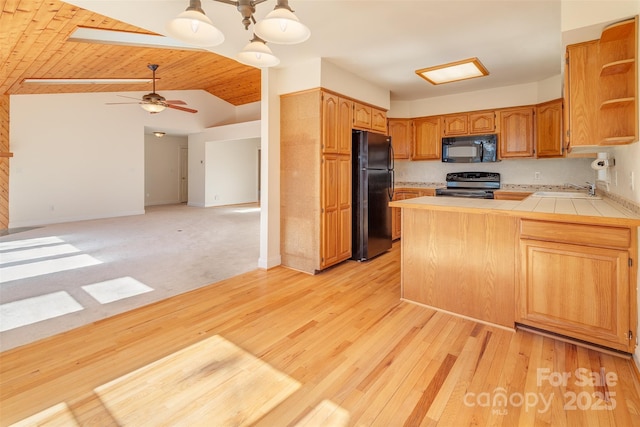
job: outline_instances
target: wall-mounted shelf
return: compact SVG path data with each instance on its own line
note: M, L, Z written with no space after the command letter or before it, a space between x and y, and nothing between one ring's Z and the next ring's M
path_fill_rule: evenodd
M601 71L600 76L603 77L619 74L624 74L631 70L635 63L635 59L628 59L624 60L616 61L603 65Z
M622 98L614 99L607 100L602 103L600 107L603 110L615 108L621 108L626 106L631 105L635 102L635 98L631 97L626 98Z

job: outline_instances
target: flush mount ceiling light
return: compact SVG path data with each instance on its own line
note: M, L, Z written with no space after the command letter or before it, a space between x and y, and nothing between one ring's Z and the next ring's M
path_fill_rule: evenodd
M306 41L310 35L310 31L294 14L288 3L288 0L278 0L274 10L267 15L262 21L258 22L254 19L255 6L268 0L212 0L214 1L235 6L242 16L242 23L247 31L250 25L254 24L254 37L251 41L238 56L241 62L258 67L268 67L276 65L280 62L266 46L266 41L278 44L294 44ZM190 0L188 8L167 24L166 28L169 35L180 41L197 46L210 47L221 44L224 40L224 35L213 24L202 9L200 0ZM245 62L250 54L256 57L256 48L261 59L250 62ZM252 50L247 53L248 47Z
M161 137L165 136L165 132L158 131L154 131L153 134L155 136L158 138L163 138Z
M435 85L486 76L490 73L487 70L480 62L477 58L472 58L463 60L437 66L416 70L416 74Z

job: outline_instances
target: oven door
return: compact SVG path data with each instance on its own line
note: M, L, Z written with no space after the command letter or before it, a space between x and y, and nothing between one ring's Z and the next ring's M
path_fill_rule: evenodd
M494 195L492 190L465 189L438 188L440 189L436 189L436 196L457 197L472 198L493 199Z

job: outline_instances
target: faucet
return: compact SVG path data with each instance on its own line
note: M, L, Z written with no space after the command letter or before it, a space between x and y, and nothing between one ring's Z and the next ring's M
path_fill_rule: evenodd
M564 187L572 187L576 189L583 190L587 190L589 196L596 196L596 184L594 183L586 182L587 186L582 186L570 183L566 183Z

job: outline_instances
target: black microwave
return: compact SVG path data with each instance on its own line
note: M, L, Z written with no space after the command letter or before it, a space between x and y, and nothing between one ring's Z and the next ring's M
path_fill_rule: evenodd
M486 135L474 135L442 138L442 162L457 163L497 162L497 134L488 134Z

